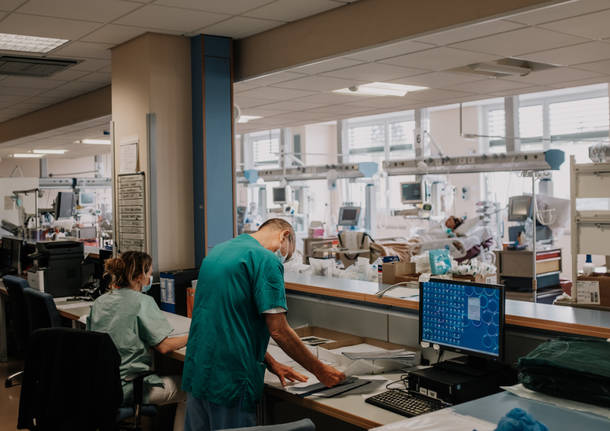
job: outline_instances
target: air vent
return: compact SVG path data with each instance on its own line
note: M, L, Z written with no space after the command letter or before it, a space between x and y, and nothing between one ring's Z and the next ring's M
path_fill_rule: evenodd
M455 72L467 73L499 78L510 76L525 76L532 72L552 69L558 66L553 65L511 58L505 58L494 61L483 63L477 63L457 68L451 70Z
M18 56L3 56L0 56L0 74L5 75L11 75L35 77L48 77L54 74L78 63L77 60L62 59Z

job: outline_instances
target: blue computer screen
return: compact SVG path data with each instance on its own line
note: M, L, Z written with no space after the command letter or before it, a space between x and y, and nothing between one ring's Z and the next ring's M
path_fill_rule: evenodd
M502 298L501 290L496 287L485 287L455 282L439 282L432 281L422 283L422 288L420 293L421 319L421 341L427 342L492 356L499 357L501 344L500 325L503 320L501 314L503 309L500 302Z

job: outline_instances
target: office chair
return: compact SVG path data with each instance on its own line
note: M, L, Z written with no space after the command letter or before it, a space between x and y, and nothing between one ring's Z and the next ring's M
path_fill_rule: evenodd
M29 332L31 333L38 329L44 328L61 327L63 323L55 305L52 295L30 288L24 289L24 295L27 311Z
M109 334L68 328L47 328L34 331L30 337L19 406L18 429L28 429L34 431L60 430L65 431L111 431L125 429L119 422L126 418L136 416L135 421L126 429L139 429L140 416L156 414L156 407L142 404L143 378L151 372L141 373L127 378L134 382L134 404L129 407L122 407L123 397L120 373L120 356Z
M8 291L9 301L9 306L12 324L16 337L16 343L19 354L23 354L27 347L27 340L29 332L28 327L27 309L25 304L24 293L24 289L29 287L27 281L19 277L7 275L2 278L3 282ZM10 387L14 385L17 380L23 373L22 370L7 377L5 381L5 387Z
M259 426L240 428L227 429L223 431L315 431L315 426L313 422L309 419L301 419L301 420L293 422L282 424L275 425Z

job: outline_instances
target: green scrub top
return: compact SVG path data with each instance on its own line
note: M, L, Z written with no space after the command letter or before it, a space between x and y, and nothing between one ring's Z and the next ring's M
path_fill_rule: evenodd
M96 299L91 308L90 314L87 319L87 330L108 333L112 339L121 357L120 373L121 379L132 374L150 370L152 366L152 354L150 348L157 345L172 333L173 329L157 305L152 297L133 290L129 288L114 289ZM161 378L156 375L151 375L144 378L147 384L155 386L163 386ZM124 402L131 400L132 385L123 381Z
M264 359L270 337L263 314L267 310L279 307L287 309L283 277L283 265L274 253L266 249L250 235L245 234L215 246L202 263L198 279L183 374L183 390L191 393L194 397L224 406L238 406L251 411L262 395L266 365Z

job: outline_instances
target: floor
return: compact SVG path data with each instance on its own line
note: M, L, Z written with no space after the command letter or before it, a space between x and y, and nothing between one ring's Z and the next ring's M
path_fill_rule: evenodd
M7 376L20 370L23 364L21 361L9 361L8 363L4 362L0 362L0 431L11 431L16 430L19 402L20 386L15 386L11 388L4 388L4 382Z

